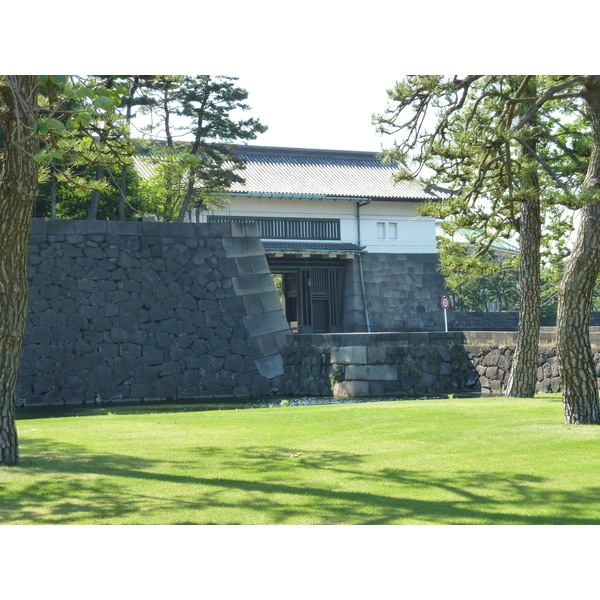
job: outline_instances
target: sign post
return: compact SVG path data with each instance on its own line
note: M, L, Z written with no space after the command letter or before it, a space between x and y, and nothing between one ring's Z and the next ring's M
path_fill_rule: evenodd
M443 296L441 299L441 305L444 311L445 329L446 332L448 332L447 311L450 306L450 300L448 296Z

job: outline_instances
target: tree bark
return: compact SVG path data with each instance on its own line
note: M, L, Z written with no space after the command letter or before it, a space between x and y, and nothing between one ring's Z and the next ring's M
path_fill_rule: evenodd
M0 465L15 465L18 461L18 441L15 420L15 394L26 321L28 296L27 261L29 239L33 209L38 190L37 182L38 166L33 157L40 149L32 129L37 99L37 76L2 76L0 80L0 121L3 127L5 144L3 168L0 177L0 433Z
M121 169L120 194L118 211L119 215L119 220L123 221L126 220L125 210L125 206L127 191L127 167L123 166Z
M505 392L505 396L518 397L534 397L536 389L539 343L540 321L540 249L541 227L540 207L539 196L523 202L520 214L521 220L521 226L519 268L520 312L516 347L509 378Z
M92 193L88 209L87 218L89 220L96 220L99 207L99 203L101 192L95 189ZM102 181L104 174L104 167L101 165L97 165L96 168L95 180L98 182Z
M523 195L520 207L520 235L519 280L520 311L517 340L511 371L505 392L506 397L533 397L536 391L539 344L541 298L540 279L541 208L540 203L540 188L537 163L527 165L527 149L522 149L523 172L520 177L520 187ZM534 96L537 94L535 77L532 77L527 85L526 94ZM536 143L532 138L528 143L535 151ZM533 128L537 125L535 115L530 122ZM526 111L526 105L522 105L521 112Z
M121 170L120 195L118 213L119 211L119 220L123 221L126 220L125 206L127 195L127 167L122 165ZM134 83L130 90L130 94L126 102L126 117L128 137L130 138L130 131L132 116L133 99L137 89L140 86L138 85L139 77L134 77Z
M190 175L188 179L188 184L185 196L183 201L179 209L177 218L177 222L184 222L186 215L188 211L194 189L194 182L195 180L194 175Z
M560 288L557 321L557 351L563 398L565 422L569 424L588 424L600 422L600 414L596 376L589 335L589 321L592 302L592 294L600 268L600 201L595 200L581 209L581 218L574 247L569 259ZM583 95L586 101L592 126L592 151L583 187L584 192L600 191L600 75L586 78Z

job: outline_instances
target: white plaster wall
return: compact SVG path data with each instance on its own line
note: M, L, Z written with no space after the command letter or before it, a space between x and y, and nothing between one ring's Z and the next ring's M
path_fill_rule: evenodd
M436 253L435 220L418 216L417 210L418 203L400 202L373 202L360 208L360 222L361 244L365 246L367 252L400 253ZM358 202L345 200L319 200L276 198L231 197L227 208L208 211L201 214L200 221L207 221L208 215L260 217L315 218L340 219L342 242L358 244L358 233L356 213Z

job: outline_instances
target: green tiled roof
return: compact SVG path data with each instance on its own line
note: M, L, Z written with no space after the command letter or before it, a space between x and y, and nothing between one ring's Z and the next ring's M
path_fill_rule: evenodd
M316 195L412 201L432 200L442 196L438 193L427 191L422 183L415 181L394 183L391 178L398 170L397 166L382 163L374 152L361 152L250 146L239 146L236 153L248 163L241 176L246 180L244 184L234 184L230 191L242 193L285 194Z
M398 170L396 165L382 163L375 152L364 152L254 146L237 146L236 153L246 161L246 168L240 172L246 183L234 183L230 189L232 193L281 197L310 197L369 198L375 200L422 202L441 198L447 195L442 189L426 189L424 184L416 180L394 183L391 178ZM154 172L154 164L147 154L134 157L135 166L141 176L147 178Z

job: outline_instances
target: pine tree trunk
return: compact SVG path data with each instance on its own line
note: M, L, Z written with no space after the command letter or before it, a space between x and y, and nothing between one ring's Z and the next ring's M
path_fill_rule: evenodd
M15 394L26 320L28 297L27 263L29 238L33 208L38 190L37 183L38 165L32 158L39 150L38 142L31 132L37 95L37 76L5 76L0 78L0 120L3 128L5 145L3 168L0 177L0 411L0 465L15 465L18 461L18 442L15 421Z
M520 187L524 195L521 200L520 213L519 295L520 299L520 312L517 341L510 374L505 392L505 396L518 397L534 397L536 390L539 343L541 298L540 277L541 212L540 205L540 188L536 162L527 163L532 160L523 148L522 164L524 168L520 178ZM536 82L534 76L529 82L526 93L536 97ZM529 139L530 148L536 149L535 139ZM523 105L520 111L525 112L528 105ZM535 118L530 123L534 128L536 124Z
M56 191L58 182L57 181L56 176L54 171L52 171L51 182L51 187L50 191L51 197L51 219L56 219L56 208L57 202Z
M118 211L119 215L119 220L123 221L126 220L125 210L125 206L127 190L127 167L123 166L121 170L120 194Z
M186 192L184 199L179 209L177 218L177 222L184 222L187 212L188 212L194 188L194 176L190 175Z
M577 238L560 286L557 322L557 350L563 397L565 423L573 424L600 423L600 411L598 401L598 390L589 334L589 321L592 302L592 294L600 268L600 201L595 201L581 209L581 219L577 234ZM592 125L592 151L583 189L589 192L600 189L600 76L587 78L584 92Z
M96 220L99 207L99 203L101 192L97 190L94 190L91 196L90 203L88 208L87 219L90 220ZM96 168L95 180L98 182L102 181L104 174L104 167L101 165L97 165Z
M522 203L521 214L520 258L519 267L520 313L516 348L509 378L505 392L505 396L518 397L531 397L535 396L537 376L540 323L540 247L541 229L539 196Z

